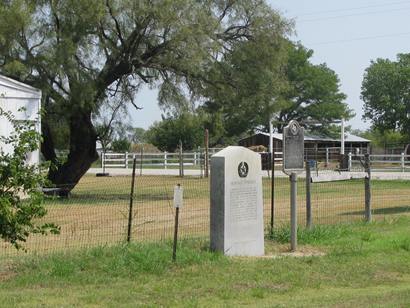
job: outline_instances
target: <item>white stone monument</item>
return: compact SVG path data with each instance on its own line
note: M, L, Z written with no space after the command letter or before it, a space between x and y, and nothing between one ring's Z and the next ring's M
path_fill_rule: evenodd
M226 256L259 256L264 255L264 234L261 156L257 153L243 147L235 146L230 146L212 156L211 163L211 197L210 230L211 250L223 252Z

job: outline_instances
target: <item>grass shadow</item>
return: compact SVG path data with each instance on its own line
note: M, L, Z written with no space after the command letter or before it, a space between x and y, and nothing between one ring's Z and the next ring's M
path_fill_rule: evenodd
M384 215L395 214L410 213L410 205L408 206L400 206L384 208L380 208L374 209L372 210L372 214L377 215ZM363 211L355 211L351 212L346 212L339 215L348 216L363 215L366 213Z

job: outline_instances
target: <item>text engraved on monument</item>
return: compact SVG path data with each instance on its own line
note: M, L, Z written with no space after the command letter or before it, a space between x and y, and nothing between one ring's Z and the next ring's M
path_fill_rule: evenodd
M231 218L233 222L239 222L252 221L257 219L257 189L256 185L245 185L232 185L230 193L230 198Z

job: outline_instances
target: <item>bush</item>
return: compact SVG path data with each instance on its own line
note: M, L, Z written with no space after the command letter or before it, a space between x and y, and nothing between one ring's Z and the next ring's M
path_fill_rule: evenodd
M130 151L131 145L130 141L124 138L120 138L122 139L117 139L113 141L112 140L111 149L115 152L126 152Z
M58 233L58 228L53 224L36 224L33 220L46 216L46 210L43 204L43 195L41 188L45 182L45 178L37 166L26 164L26 155L31 152L37 150L40 140L40 136L34 128L34 124L28 121L17 121L11 113L3 111L0 107L0 121L8 121L14 126L14 132L9 136L0 136L0 141L4 144L11 145L13 149L12 153L5 153L0 147L0 235L2 239L18 248L22 247L21 242L25 242L31 233L46 233L50 231L54 233Z

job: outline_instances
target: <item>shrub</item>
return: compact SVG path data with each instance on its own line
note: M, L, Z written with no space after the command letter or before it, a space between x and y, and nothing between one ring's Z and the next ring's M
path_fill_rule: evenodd
M34 124L28 121L17 121L11 113L7 112L0 108L0 121L8 121L14 126L14 132L9 136L0 136L0 141L4 144L11 145L13 149L12 153L5 153L0 147L0 235L2 239L18 248L22 248L22 242L25 242L31 233L40 233L44 234L48 232L58 233L58 228L53 224L36 224L33 220L46 216L46 210L43 204L43 195L41 188L45 182L45 176L40 172L39 166L31 165L27 165L26 160L27 154L38 149L40 138L40 134L34 129Z

